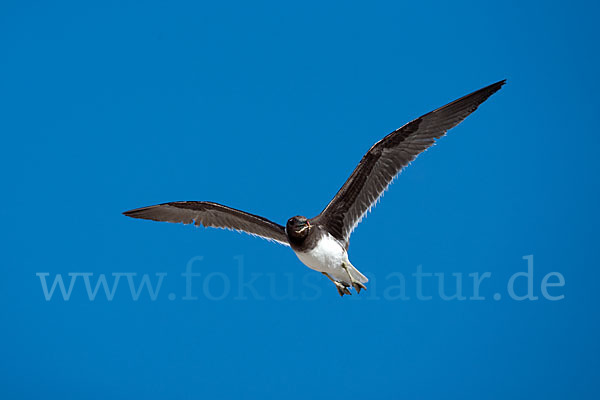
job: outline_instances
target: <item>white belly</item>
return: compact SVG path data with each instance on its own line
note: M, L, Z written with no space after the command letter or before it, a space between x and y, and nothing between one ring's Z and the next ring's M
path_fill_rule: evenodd
M314 270L327 273L335 279L342 281L348 281L348 275L342 267L342 262L349 264L347 253L344 247L334 238L329 233L320 239L315 248L307 252L295 252L297 256L303 264Z

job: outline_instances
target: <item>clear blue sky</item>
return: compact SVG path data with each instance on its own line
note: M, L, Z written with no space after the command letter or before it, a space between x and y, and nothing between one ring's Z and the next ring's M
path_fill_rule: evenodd
M345 2L251 2L245 3L126 1L79 2L4 1L0 7L0 172L2 179L0 313L0 398L57 398L106 399L370 398L525 399L598 398L600 374L598 304L598 115L599 103L598 6L588 2L380 2L365 4ZM120 214L127 209L174 200L213 200L282 222L296 214L315 216L328 202L372 144L407 121L503 77L508 85L403 173L352 236L349 259L371 278L367 293L341 298L327 279L305 268L288 248L236 233L130 219ZM454 274L462 274L464 292L472 297L469 273L492 274L480 287L484 300L443 300L435 276L425 280L421 289L431 300L418 299L413 274L418 268L428 273L444 274L448 293L453 293ZM510 299L506 285L512 275L527 270L527 255L533 255L533 301ZM124 272L110 302L101 288L92 302L86 293L85 278L94 286L101 273L111 282ZM70 273L78 273L68 301L57 290L48 302L42 288L60 273L68 287ZM541 295L541 280L550 272L559 272L566 282L548 293L565 297L554 302ZM154 301L144 287L134 302L127 283L139 284L145 273L153 285L164 279ZM191 300L186 298L184 272L191 259L193 272ZM406 279L406 300L394 295L400 272ZM514 290L521 295L527 290L526 278L519 277Z

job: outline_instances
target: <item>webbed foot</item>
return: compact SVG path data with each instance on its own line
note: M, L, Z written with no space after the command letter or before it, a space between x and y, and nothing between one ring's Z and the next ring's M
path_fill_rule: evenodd
M357 281L354 281L352 284L352 285L357 292L358 293L360 293L361 289L362 289L366 290L366 286L361 283Z
M361 290L362 289L366 290L366 286L365 286L360 282L353 277L346 263L342 262L342 267L346 272L350 280L352 285L358 294Z
M352 294L348 288L344 285L338 282L335 282L335 284L339 294L340 294L343 298L344 294L351 295L353 295Z
M336 287L338 292L342 298L345 294L349 295L352 295L346 284L337 281L332 278L328 273L322 272L323 274L324 275L334 283Z

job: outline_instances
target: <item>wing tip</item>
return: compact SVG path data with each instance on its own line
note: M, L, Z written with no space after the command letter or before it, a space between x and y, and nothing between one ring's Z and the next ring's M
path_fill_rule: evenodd
M490 92L490 95L502 88L502 86L506 84L507 80L508 79L503 79L490 85L482 89L484 91Z
M122 215L130 217L135 217L136 212L140 209L131 209L133 210L129 210L122 212Z
M502 86L507 83L507 79L503 79L499 81L484 87L460 98L442 107L435 111L446 109L457 104L471 104L473 107L467 115L465 115L463 119L467 116L473 112L483 103L502 88Z
M122 212L122 215L133 218L148 219L146 212L153 209L157 207L156 205L152 206L148 206L129 210Z

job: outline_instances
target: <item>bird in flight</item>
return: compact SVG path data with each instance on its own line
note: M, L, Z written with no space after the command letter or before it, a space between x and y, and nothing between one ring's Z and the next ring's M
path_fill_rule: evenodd
M288 220L285 227L262 217L215 203L202 201L182 201L165 203L126 211L124 215L135 218L237 230L291 247L302 263L324 275L334 283L340 296L352 294L348 288L352 287L359 293L368 279L351 264L347 253L350 235L361 220L374 205L399 172L450 129L459 124L481 104L502 87L506 80L502 80L465 96L414 120L394 131L373 145L335 196L320 214L312 218L294 216Z

